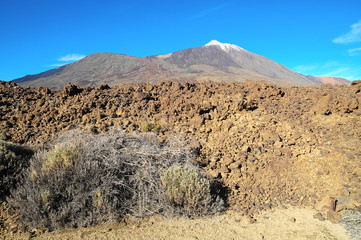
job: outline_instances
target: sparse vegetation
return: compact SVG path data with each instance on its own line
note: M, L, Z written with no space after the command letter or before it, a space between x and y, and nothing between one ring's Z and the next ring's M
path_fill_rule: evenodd
M59 168L69 168L74 165L80 156L81 152L81 148L79 144L77 143L68 143L64 144L60 144L55 146L55 148L47 153L44 160L45 160L42 164L42 171L47 172Z
M159 123L155 123L153 128L154 128L155 131L159 131L161 127Z
M190 167L174 166L164 171L163 175L161 176L162 186L166 189L170 202L176 206L180 206L184 208L188 209L192 211L198 211L208 206L211 202L211 185L210 180L203 176L195 169L191 169Z
M146 132L150 132L152 130L151 125L148 121L143 127L143 130Z
M219 198L210 194L210 181L201 174L199 169L190 163L192 155L186 148L182 149L172 147L177 144L162 145L158 143L155 135L151 133L145 133L141 135L130 135L115 131L99 135L91 135L76 131L68 133L56 141L53 148L36 154L32 159L30 167L24 174L23 181L12 193L12 207L19 211L21 223L26 227L32 228L55 229L70 227L87 226L110 220L114 220L129 214L135 216L144 216L156 214L172 214L199 215L214 212L212 204L217 204L218 210L223 208L223 201L211 201ZM170 194L168 185L175 185L177 181L181 183L181 191L187 191L179 196L174 193ZM177 166L185 166L179 170ZM170 202L169 196L173 196ZM172 177L176 178L173 182ZM198 210L193 212L189 210Z
M159 131L161 127L159 123L151 123L147 122L143 127L143 131L145 132L158 131Z
M28 167L30 158L35 152L29 147L4 141L5 140L0 140L0 200L4 200L9 194L10 189L14 188L16 184L19 180L20 174L23 169Z
M96 206L97 208L101 208L103 204L103 197L102 193L100 189L98 189L94 192L93 199L93 206Z
M43 205L47 205L51 203L52 202L52 198L51 194L49 190L44 190L40 192L41 196L41 202Z
M6 135L4 133L0 133L0 141L5 141L6 139Z

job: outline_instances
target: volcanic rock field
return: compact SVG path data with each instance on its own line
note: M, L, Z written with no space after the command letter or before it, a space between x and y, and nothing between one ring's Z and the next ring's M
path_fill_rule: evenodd
M337 200L336 213L348 209L357 209L361 204L361 187L360 149L361 125L360 119L361 81L356 81L348 86L323 85L318 87L280 87L262 82L248 82L242 83L219 83L213 82L191 83L163 82L156 84L123 84L111 87L102 85L95 88L87 87L81 88L70 84L58 91L52 91L46 88L23 88L11 82L0 82L0 131L6 141L24 144L40 144L44 145L58 134L71 129L81 129L96 134L114 128L122 129L126 132L154 132L162 142L175 137L185 142L195 154L197 163L211 176L223 184L226 190L229 208L251 216L259 211L287 204L298 206L314 206L326 219L340 218L329 211L333 198Z

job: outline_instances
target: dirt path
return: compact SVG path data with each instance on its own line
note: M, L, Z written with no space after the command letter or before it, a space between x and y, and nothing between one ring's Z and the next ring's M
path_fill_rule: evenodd
M286 209L279 209L261 213L255 216L256 222L252 224L247 218L231 212L217 216L207 218L190 220L182 219L161 219L154 217L140 222L109 224L96 227L71 230L66 230L43 234L33 239L118 239L177 239L253 239L323 239L341 239L343 240L352 239L345 229L340 224L333 224L328 221L320 221L313 218L315 211L311 209L290 207ZM4 239L28 239L29 236L21 236L9 236Z

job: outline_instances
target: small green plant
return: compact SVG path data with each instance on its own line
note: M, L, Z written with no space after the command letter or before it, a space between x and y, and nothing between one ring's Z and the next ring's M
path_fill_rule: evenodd
M143 130L146 132L150 132L152 130L152 126L151 123L147 122L143 127Z
M155 123L154 126L154 130L159 131L161 127L159 123Z
M38 172L33 168L31 169L30 170L30 175L29 173L30 179L34 181L38 176Z
M186 167L176 166L165 170L163 174L160 178L163 186L166 190L170 201L175 205L185 207L185 208L189 207L194 208L207 206L211 200L210 185L211 185L210 181L206 178L202 176L196 170Z
M103 195L100 189L98 189L94 192L93 199L93 206L94 206L100 209L102 207L103 203Z
M47 153L45 161L43 162L42 169L45 173L55 168L68 168L72 166L78 158L81 152L81 148L80 145L76 144L64 144L60 145L56 145L55 148Z
M41 196L41 200L43 205L47 205L51 203L52 202L52 198L51 194L49 190L43 190L43 192L42 190L40 194Z
M143 127L143 131L148 132L150 132L154 130L155 131L159 131L161 127L159 123L151 123L147 122Z

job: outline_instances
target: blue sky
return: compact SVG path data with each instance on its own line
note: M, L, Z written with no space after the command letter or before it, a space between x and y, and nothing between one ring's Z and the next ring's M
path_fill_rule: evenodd
M54 0L0 0L0 80L11 80L29 74L34 74L75 61L86 55L98 52L107 52L120 53L135 56L145 56L168 53L188 48L204 45L213 39L226 43L231 43L271 59L303 74L316 76L329 75L343 77L352 80L361 79L361 0L316 0L288 1L284 0L196 1L150 1L140 0L122 1L104 0L100 1Z

